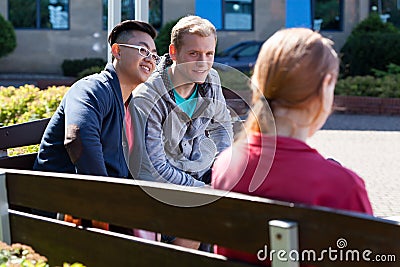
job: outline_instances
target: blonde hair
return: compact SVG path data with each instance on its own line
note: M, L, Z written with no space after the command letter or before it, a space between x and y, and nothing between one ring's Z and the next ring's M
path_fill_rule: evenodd
M268 101L272 109L276 105L287 108L307 109L311 101L321 97L322 82L327 74L331 74L336 81L339 69L339 60L337 55L332 46L334 42L309 29L303 28L291 28L278 31L265 42L262 47L255 65L252 82L258 90L253 90L253 101L254 105L253 112L245 126L247 130L261 132L267 132L270 125L271 116L265 113L269 113L263 104L263 99Z
M183 35L188 34L196 34L203 37L207 37L213 34L217 42L217 38L216 29L212 23L206 19L200 17L198 16L190 15L180 19L172 29L171 34L171 42L178 50L182 45L182 41Z

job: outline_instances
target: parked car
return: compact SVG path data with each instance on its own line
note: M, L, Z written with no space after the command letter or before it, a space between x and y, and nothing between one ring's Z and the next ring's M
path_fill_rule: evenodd
M220 64L215 64L214 65L215 68L220 69L224 67L220 65L223 64L235 68L243 72L250 72L253 68L255 64L257 57L263 43L263 41L245 41L236 44L226 49L221 52L216 54L214 61L215 62Z

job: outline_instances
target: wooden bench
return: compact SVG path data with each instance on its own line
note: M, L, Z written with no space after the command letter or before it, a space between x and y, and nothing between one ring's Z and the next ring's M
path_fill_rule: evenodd
M229 89L224 87L222 87L222 91L226 101L229 110L232 117L246 117L251 105L252 91L249 90L235 91Z
M313 208L265 199L209 189L183 188L164 184L121 179L89 176L5 170L0 179L1 187L1 216L2 240L13 243L18 242L31 245L40 253L47 256L51 264L59 264L63 261L82 262L89 266L249 266L245 264L227 260L220 256L126 236L96 229L83 229L67 223L17 211L6 208L6 204L46 211L68 213L83 218L105 221L123 227L144 229L202 241L253 253L275 250L314 251L316 259L322 258L313 265L320 266L376 266L377 262L365 262L362 255L374 260L376 255L383 255L393 260L382 266L397 266L400 254L400 227L398 223L359 214L322 208ZM331 259L325 250L333 250L340 251L337 246L344 246L347 241L347 245L342 251L343 260L348 249L354 251L347 257L355 257L358 252L359 261L339 261L340 253L331 252ZM209 204L194 207L183 207L166 204L153 197L154 195L172 199L182 204L205 203ZM283 262L283 266L297 266Z
M7 168L27 170L32 170L34 161L35 161L37 153L33 153L20 155L11 157L8 150L14 148L32 145L40 144L41 139L45 129L50 119L46 117L46 119L37 120L25 123L8 126L4 127L0 127L0 168Z
M217 255L91 228L84 228L65 222L18 211L30 209L71 214L81 218L103 221L122 227L143 229L219 245L259 255L262 259L266 253L282 259L298 258L305 263L311 262L314 266L399 266L400 256L400 223L362 214L276 201L234 193L204 188L189 188L159 183L104 177L38 172L26 170L15 170L16 164L24 158L20 156L14 159L6 157L0 159L0 166L7 169L0 170L0 239L10 243L19 242L33 246L38 253L47 256L51 265L78 261L91 266L252 266L246 263L236 261ZM298 262L276 260L272 266L298 266ZM27 163L20 166L32 166L32 158L27 156ZM13 131L27 124L8 128L10 135ZM7 148L1 139L2 149ZM24 128L25 133L34 134Z

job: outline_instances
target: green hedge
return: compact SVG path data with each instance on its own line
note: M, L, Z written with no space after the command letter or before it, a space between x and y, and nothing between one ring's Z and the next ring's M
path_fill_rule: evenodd
M77 78L77 79L81 79L82 78L96 73L100 73L103 69L104 71L104 67L100 66L93 66L91 67L86 69L78 73Z
M360 96L382 97L389 98L400 98L400 74L394 74L381 77L365 76L360 76L348 77L344 79L339 79L336 85L335 94L339 95Z
M66 76L78 77L79 73L85 70L95 66L104 69L105 66L107 62L104 59L100 58L85 58L83 59L77 59L71 60L67 59L63 61L62 66L63 74Z
M0 126L6 126L12 124L25 122L38 119L51 117L54 112L57 108L63 96L70 87L60 86L59 87L53 86L45 90L41 90L33 85L25 85L18 88L12 87L0 87Z

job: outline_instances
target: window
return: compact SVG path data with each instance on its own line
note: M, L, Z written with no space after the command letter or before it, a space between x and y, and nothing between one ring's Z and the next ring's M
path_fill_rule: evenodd
M386 22L390 22L394 24L396 27L400 28L400 0L371 0L370 3L370 12L377 12L381 17L382 21Z
M46 29L63 30L69 28L69 0L9 0L8 4L9 10L9 19L16 29Z
M195 0L195 7L196 15L207 19L214 24L217 30L244 31L252 31L254 27L254 0Z
M314 30L330 30L335 31L342 30L343 12L343 0L313 0L313 7L314 15L313 26Z
M162 8L161 6L162 0L149 0L149 23L153 25L156 28L160 28L162 23ZM121 20L135 19L135 0L121 0ZM108 13L108 0L103 0L103 29L107 29Z
M253 0L224 0L223 11L224 17L223 29L228 30L253 30Z

